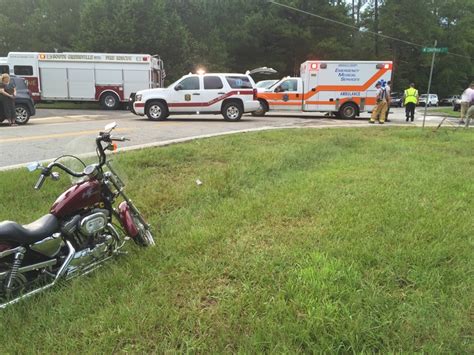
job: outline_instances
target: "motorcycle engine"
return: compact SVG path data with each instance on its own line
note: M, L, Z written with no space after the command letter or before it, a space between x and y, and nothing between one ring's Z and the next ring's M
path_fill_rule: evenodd
M98 242L97 238L107 225L109 216L109 211L104 209L95 209L86 215L76 215L69 220L63 223L61 231L68 236L77 251L83 249Z
M61 230L73 244L76 252L68 267L68 275L72 275L78 273L92 263L100 260L107 256L110 251L115 239L106 228L109 221L109 211L104 209L95 209L86 215L76 215L64 223Z

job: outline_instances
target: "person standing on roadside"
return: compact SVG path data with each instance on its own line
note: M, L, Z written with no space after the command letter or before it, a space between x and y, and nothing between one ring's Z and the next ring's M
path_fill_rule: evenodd
M373 110L369 122L373 124L377 119L379 122L379 124L384 124L386 114L387 106L387 94L385 88L382 87L382 83L380 81L376 83L376 105Z
M0 87L0 91L2 102L3 102L5 118L9 120L10 126L14 124L16 119L15 101L16 91L16 87L14 83L10 78L9 74L3 74L1 78Z
M414 120L414 117L415 109L419 99L418 90L415 89L415 84L411 83L409 88L404 91L404 102L406 114L406 121L407 123L411 117L411 122L415 121Z
M472 96L473 91L474 93L474 82L469 85L471 86L466 89L465 89L461 97L460 108L460 112L461 116L459 124L465 124L464 118L465 120L467 117L467 112L469 108L470 104L470 99Z
M390 122L390 120L388 118L389 113L390 109L391 99L391 81L388 81L386 85L385 84L385 89L387 96L387 108L385 116L385 122Z
M469 89L468 94L469 104L468 102L469 107L467 110L466 117L465 128L468 128L470 123L471 118L472 119L474 120L474 82L472 82ZM468 90L467 88L466 92Z

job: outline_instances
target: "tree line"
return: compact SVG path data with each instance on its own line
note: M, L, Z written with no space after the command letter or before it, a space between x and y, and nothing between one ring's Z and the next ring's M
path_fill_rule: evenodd
M433 79L432 91L442 96L460 93L474 77L474 0L351 0L278 0L274 1L339 22L332 22L271 3L267 0L4 0L0 0L0 56L12 51L72 51L158 54L164 59L168 83L199 67L204 67L209 71L225 71L240 72L260 66L274 67L280 76L298 74L300 64L307 59L346 60L394 60L394 90L401 91L414 81L421 92L426 92L431 56L422 52L418 45L431 47L436 39L439 47L448 47L449 51L460 55L440 54L437 58ZM398 38L404 42L391 39Z

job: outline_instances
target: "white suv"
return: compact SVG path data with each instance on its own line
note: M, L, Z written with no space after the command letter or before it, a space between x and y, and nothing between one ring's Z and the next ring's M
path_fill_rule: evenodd
M437 94L429 94L429 99L428 101L427 99L428 94L421 94L419 100L419 105L422 106L428 105L428 107L433 106L438 106L439 103L438 96Z
M133 113L142 116L146 115L151 120L164 120L171 114L209 113L214 114L222 114L225 120L234 121L240 120L243 113L257 111L260 105L256 97L257 92L254 81L248 74L213 74L209 73L200 75L196 74L186 75L166 88L158 88L139 91L130 98L130 106Z

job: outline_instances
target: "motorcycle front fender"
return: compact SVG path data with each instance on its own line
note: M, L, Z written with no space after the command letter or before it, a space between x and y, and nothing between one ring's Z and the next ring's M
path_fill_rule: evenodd
M119 206L119 215L121 223L129 237L134 238L138 235L139 232L137 227L132 217L130 210L130 208L126 201L123 201Z

